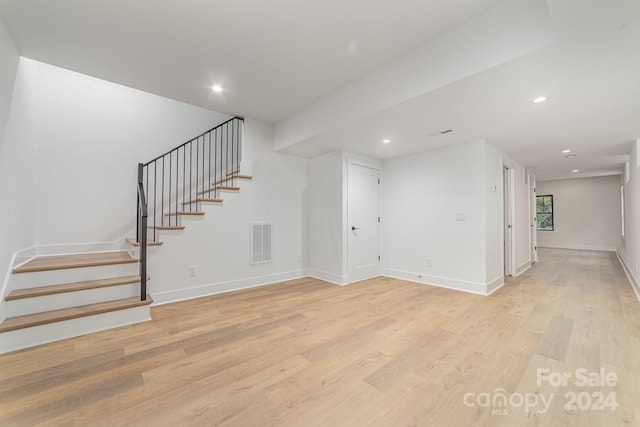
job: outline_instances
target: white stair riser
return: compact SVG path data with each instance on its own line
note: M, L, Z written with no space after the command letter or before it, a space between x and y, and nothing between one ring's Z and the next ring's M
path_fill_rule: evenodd
M14 290L61 284L95 280L124 276L135 275L139 274L139 263L131 263L127 264L122 264L55 270L36 272L12 274L10 278L10 289Z
M0 333L0 354L74 337L151 320L150 313L150 305L127 309L53 323L23 329Z
M98 303L132 297L140 295L140 283L135 283L71 292L15 300L5 301L6 317L12 317L47 311Z

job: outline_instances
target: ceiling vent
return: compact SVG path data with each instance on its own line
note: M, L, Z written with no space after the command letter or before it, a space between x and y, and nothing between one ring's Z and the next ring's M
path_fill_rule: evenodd
M447 129L442 131L436 132L427 133L427 136L430 137L434 137L450 133L454 132L453 131L452 129Z

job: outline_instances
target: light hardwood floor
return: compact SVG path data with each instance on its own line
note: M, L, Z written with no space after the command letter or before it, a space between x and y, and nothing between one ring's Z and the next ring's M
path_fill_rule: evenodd
M159 426L167 425L298 426L420 425L429 426L640 426L640 305L613 253L564 250L540 250L540 262L489 298L382 277L341 288L308 278L153 308L154 321L41 346L0 356L0 425ZM618 377L602 387L576 385L576 368L588 373L604 371ZM547 368L550 375L570 374L566 387L538 381L537 370ZM614 396L618 408L597 410L590 410L600 397ZM505 406L479 406L503 393L509 399ZM575 392L576 411L564 407ZM521 398L538 405L525 410ZM545 413L542 400L551 401Z

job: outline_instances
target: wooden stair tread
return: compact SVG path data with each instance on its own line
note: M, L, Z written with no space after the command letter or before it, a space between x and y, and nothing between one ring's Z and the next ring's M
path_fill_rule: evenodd
M187 205L195 203L203 203L201 202L210 203L222 203L224 199L214 198L198 198L191 201L185 202L183 202L183 205Z
M183 211L179 212L174 212L165 214L165 216L178 216L182 215L189 216L201 216L205 214L205 212L194 212L186 211Z
M67 320L131 308L152 304L151 295L147 295L147 299L141 302L140 297L133 297L93 304L62 309L8 318L0 324L0 333Z
M134 239L136 238L128 238L126 239L128 243L135 247L139 247L140 245L141 244ZM147 240L147 246L160 246L164 243L163 242L150 240Z
M217 185L221 184L225 182L231 181L235 179L252 180L252 176L247 175L233 174L234 175L229 175L225 178L214 182L213 185Z
M213 192L216 191L239 191L240 189L239 187L235 186L214 186L209 189L206 189L198 192L197 194L200 195Z
M181 230L185 229L185 226L149 226L148 228L152 229L161 230Z
M64 269L88 267L111 265L133 263L139 262L139 260L131 257L129 253L125 251L118 251L114 252L101 252L66 255L40 256L33 259L12 271L15 273L23 273Z
M71 283L38 287L25 289L15 290L5 297L6 302L7 301L36 297L77 291L135 283L140 283L140 275L128 276L104 279ZM150 280L149 275L146 280Z

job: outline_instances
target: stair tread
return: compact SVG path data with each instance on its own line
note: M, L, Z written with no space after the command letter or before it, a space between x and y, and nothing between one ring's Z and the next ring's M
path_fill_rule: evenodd
M183 205L187 205L195 203L203 203L201 202L210 203L222 203L224 199L214 198L198 198L188 202L183 202Z
M8 294L4 299L7 301L36 297L77 291L135 283L140 283L140 275L134 275L132 276L127 276L103 279L46 286L15 290ZM150 280L149 275L146 280Z
M199 195L216 191L239 191L240 189L239 187L235 186L213 186L209 189L206 189L198 192L197 194Z
M205 214L205 212L198 212L186 211L183 211L179 212L174 212L165 214L165 216L177 216L181 215L190 216L201 216Z
M139 260L131 257L129 253L125 251L117 251L113 252L99 252L65 255L40 256L33 259L12 271L15 273L23 273L54 270L76 268L110 265L133 263L139 262Z
M140 297L134 297L68 308L19 316L7 318L4 322L0 323L0 333L20 329L52 323L99 314L152 304L151 295L147 295L147 299L141 302Z
M213 185L217 185L221 184L225 182L231 181L235 179L251 180L254 178L251 176L247 175L235 174L231 174L233 175L228 175L227 177L214 182Z
M181 230L185 229L185 226L154 226L152 225L147 228L159 230Z
M140 245L141 244L134 239L136 238L128 238L126 239L128 243L135 247L139 247ZM160 246L164 243L163 242L150 240L147 240L147 246Z

